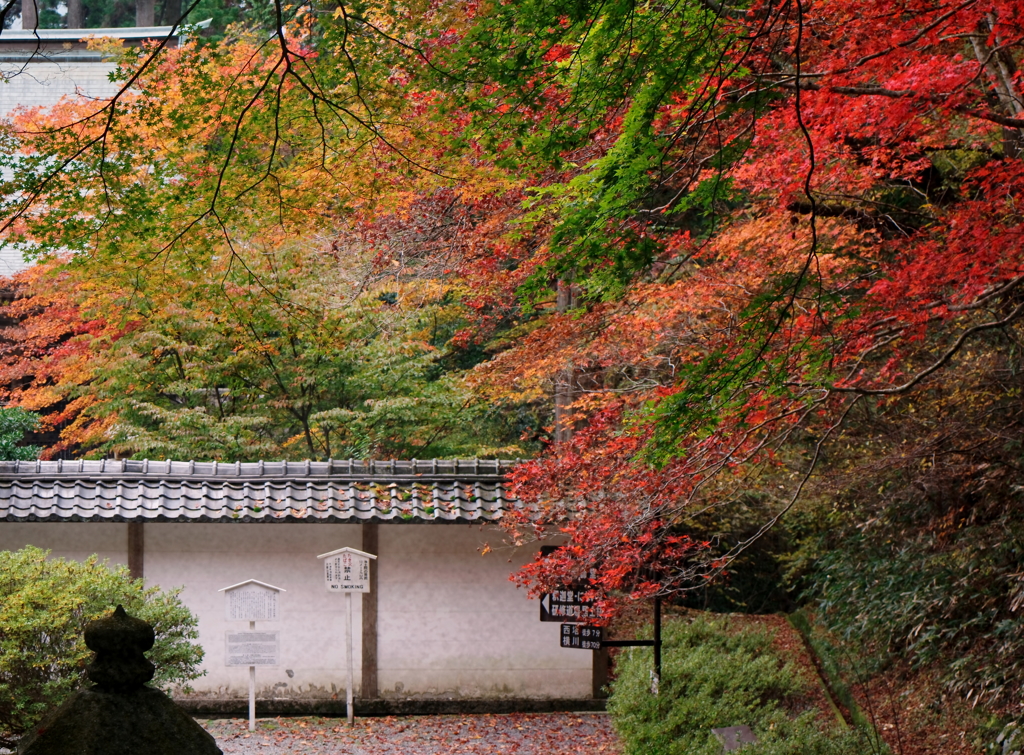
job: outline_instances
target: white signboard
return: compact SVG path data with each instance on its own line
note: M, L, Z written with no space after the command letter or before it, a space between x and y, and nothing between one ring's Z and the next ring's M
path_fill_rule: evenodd
M324 574L326 587L329 592L340 593L370 593L370 560L376 558L376 556L351 548L343 548L317 557L324 560Z
M227 588L222 588L226 595L225 610L225 618L230 621L238 620L253 621L273 621L278 619L278 593L284 590L252 579Z
M279 665L279 632L253 631L234 632L230 631L226 633L226 652L225 657L227 666L262 666L266 667Z

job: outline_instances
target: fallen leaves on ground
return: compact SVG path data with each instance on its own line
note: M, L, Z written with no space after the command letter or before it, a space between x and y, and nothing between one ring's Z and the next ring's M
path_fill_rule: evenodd
M216 738L225 755L420 755L581 755L618 755L620 748L609 718L603 714L556 713L552 714L512 714L368 718L357 719L351 728L343 719L318 717L258 719L255 731L249 733L247 719L225 719L200 721Z

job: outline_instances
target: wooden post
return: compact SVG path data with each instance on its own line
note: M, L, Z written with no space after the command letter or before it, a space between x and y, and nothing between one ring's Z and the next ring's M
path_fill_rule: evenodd
M22 26L23 30L34 30L38 28L38 11L37 0L23 0L22 5Z
M654 655L655 673L659 681L662 673L662 663L661 652L662 648L661 633L661 597L654 597Z
M353 632L352 609L352 593L348 591L345 595L346 607L346 664L347 668L346 689L346 708L348 725L352 726L354 722L353 703L353 647L352 636Z
M255 727L255 665L249 666L249 718L248 727L249 731L253 731ZM250 631L255 631L256 625L256 621L249 621L249 627Z
M370 592L362 595L362 648L360 698L365 699L375 699L379 696L378 681L378 579L377 568L370 568ZM379 524L375 522L362 523L362 551L378 556L379 544Z
M131 578L140 579L144 577L144 526L142 521L129 521L127 533L128 567Z

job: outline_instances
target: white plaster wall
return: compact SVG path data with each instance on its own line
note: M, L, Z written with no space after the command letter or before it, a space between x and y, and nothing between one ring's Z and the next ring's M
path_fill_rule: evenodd
M18 250L8 246L0 246L0 276L10 276L30 266L24 259L22 253Z
M286 589L279 597L279 622L257 622L257 628L280 631L281 667L257 669L257 685L263 697L329 696L339 693L344 700L345 678L345 599L328 593L324 586L322 563L316 555L347 546L359 548L361 541L360 525L268 524L180 524L154 523L145 525L145 583L166 588L183 586L182 599L199 618L200 641L206 653L203 667L207 675L191 684L200 694L221 697L245 697L248 693L248 667L225 667L225 631L248 630L248 622L225 620L225 596L217 590L251 578ZM358 689L361 653L361 598L353 598L355 682Z
M101 62L64 63L54 62L33 62L28 64L12 63L0 63L0 70L5 75L0 82L0 116L5 116L17 107L53 106L64 96L79 94L92 98L109 97L117 92L119 85L108 81L108 74L115 69L113 63Z
M559 648L559 624L539 622L539 605L507 579L511 572L533 557L533 549L497 549L482 557L478 549L485 543L500 544L500 531L475 525L399 524L379 526L378 673L381 696L403 698L588 698L591 694L592 652ZM182 524L150 523L145 526L145 572L147 584L168 588L183 586L182 599L197 615L207 674L192 685L200 696L241 698L247 696L247 669L224 667L224 631L248 629L247 623L224 620L224 596L217 589L252 578L287 589L280 597L278 622L258 622L257 628L281 631L281 667L257 670L259 697L344 697L344 597L327 593L318 554L346 546L361 547L361 525L327 524ZM127 528L126 524L80 523L0 523L0 549L17 549L28 543L51 549L54 555L81 559L94 551L118 564L126 560ZM355 683L358 689L361 664L361 600L353 597Z
M405 524L379 527L378 680L382 696L438 698L459 697L533 697L590 698L592 686L592 652L559 647L559 624L539 622L539 605L509 581L509 574L534 557L535 549L500 549L501 533L495 529L471 525ZM482 556L479 549L488 542L495 550Z
M54 106L62 97L80 94L92 98L108 97L115 94L121 85L108 81L108 74L115 69L113 64L104 62L60 63L33 62L28 64L14 63L0 63L0 118L5 117L18 107ZM0 245L0 276L8 276L27 268L31 263L26 262L21 251L7 245Z
M127 523L102 523L0 522L0 550L17 550L29 545L52 551L51 557L61 557L73 560L83 560L93 553L113 564L127 564Z

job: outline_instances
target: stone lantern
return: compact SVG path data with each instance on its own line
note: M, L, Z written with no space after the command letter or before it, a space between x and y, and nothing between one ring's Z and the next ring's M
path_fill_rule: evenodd
M146 684L154 675L154 666L144 655L154 644L155 634L151 626L143 620L129 616L120 605L110 616L88 623L85 632L85 644L97 654L86 670L94 686L82 688L60 706L47 714L19 743L18 755L201 755L221 755L214 738L163 692Z

